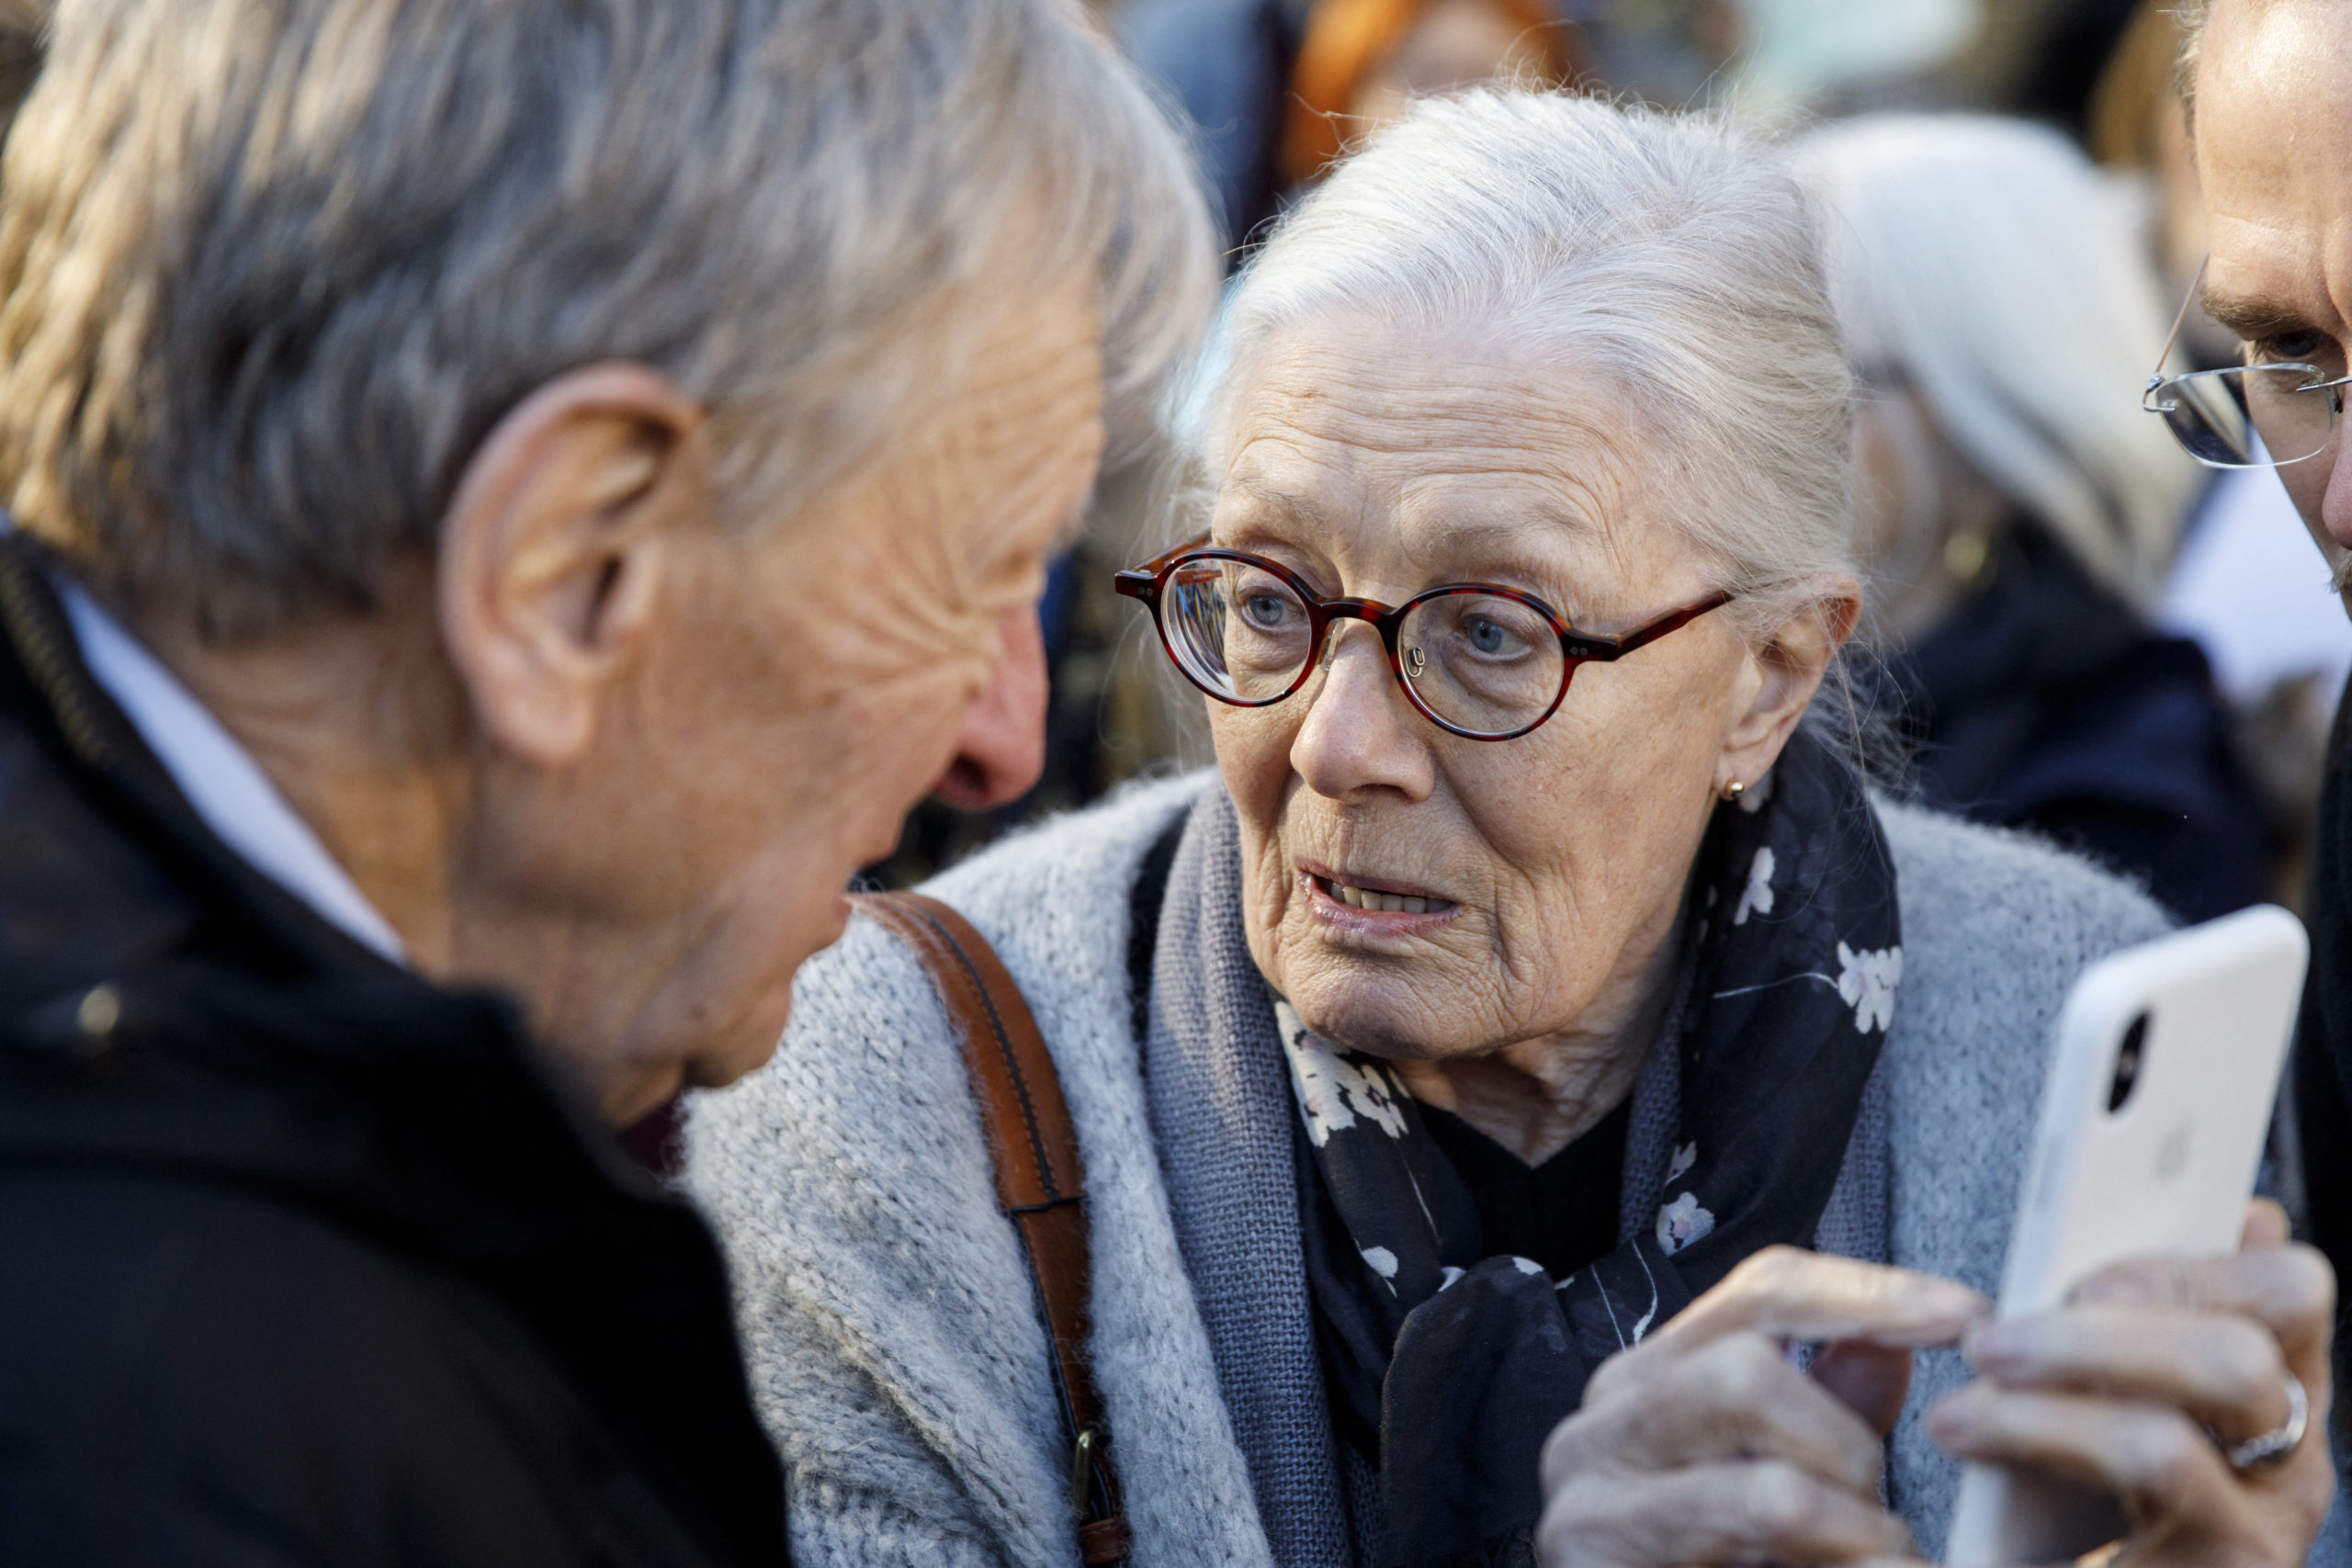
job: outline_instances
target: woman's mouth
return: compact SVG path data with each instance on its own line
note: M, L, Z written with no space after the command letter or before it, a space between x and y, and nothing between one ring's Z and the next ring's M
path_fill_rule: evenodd
M1453 908L1449 901L1385 891L1374 887L1351 886L1317 877L1317 887L1328 896L1351 908L1368 911L1419 914L1442 911Z
M1457 908L1453 902L1419 890L1382 885L1373 879L1351 881L1314 869L1301 867L1301 878L1312 891L1311 903L1319 915L1351 924L1362 922L1389 926L1409 922L1411 917L1431 918L1451 915Z

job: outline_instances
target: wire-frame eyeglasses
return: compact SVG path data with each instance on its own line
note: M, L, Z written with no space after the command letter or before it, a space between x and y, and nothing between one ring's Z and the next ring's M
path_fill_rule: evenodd
M2270 362L2168 376L2164 371L2206 272L2201 263L2144 389L2142 407L2161 416L2180 446L2199 463L2218 469L2281 467L2301 462L2324 451L2334 437L2350 377L2329 379L2323 368L2307 363Z
M1613 637L1582 633L1534 595L1495 584L1463 582L1432 587L1396 607L1356 597L1324 598L1282 564L1247 552L1207 547L1206 535L1115 577L1116 591L1150 606L1163 646L1180 671L1209 696L1234 706L1261 707L1281 701L1306 684L1335 624L1351 619L1369 623L1381 637L1394 677L1409 703L1441 729L1469 739L1506 740L1531 733L1556 712L1579 665L1618 660L1733 600L1721 592Z

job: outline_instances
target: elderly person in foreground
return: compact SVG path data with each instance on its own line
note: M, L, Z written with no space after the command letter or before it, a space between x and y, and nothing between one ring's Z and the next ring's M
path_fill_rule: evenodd
M609 1127L761 1063L783 1029L794 968L843 927L842 885L930 788L978 804L1018 794L1039 765L1042 678L1033 599L1098 465L1204 314L1215 262L1179 144L1125 69L1049 0L62 0L44 75L7 144L0 243L0 482L14 517L0 571L0 1562L774 1564L786 1555L783 1483L743 1384L720 1254L692 1209L628 1164Z
M1480 93L1421 106L1292 213L1231 300L1231 356L1204 434L1208 535L1124 576L1208 709L1217 772L1156 784L998 848L934 884L997 945L1039 1016L1084 1145L1094 1259L1091 1343L1139 1563L1360 1565L1528 1562L1834 1562L1936 1548L1962 1455L2105 1480L2132 1502L2133 1562L2299 1562L2328 1496L2317 1443L2278 1470L2235 1474L2217 1449L2281 1425L2290 1368L2324 1405L2331 1276L2262 1210L2229 1263L2119 1273L2096 1304L1975 1335L1976 1384L1951 1354L1999 1269L2051 1020L2085 962L2167 924L2141 893L2057 851L1872 797L1845 760L1826 682L1861 604L1849 555L1849 386L1804 199L1775 158L1723 129L1562 96ZM797 1550L809 1564L1072 1562L1069 1488L1045 1341L945 1016L909 950L864 921L802 973L791 1031L768 1068L692 1114L689 1167L734 1256L757 1394L786 1456Z

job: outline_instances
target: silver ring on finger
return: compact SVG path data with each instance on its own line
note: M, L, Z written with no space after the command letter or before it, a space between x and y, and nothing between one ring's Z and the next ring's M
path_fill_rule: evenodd
M2308 1424L2308 1397L2303 1384L2290 1373L2283 1378L2289 1410L2286 1420L2275 1428L2235 1445L2217 1442L2229 1464L2237 1472L2244 1472L2267 1468L2282 1462L2301 1446Z

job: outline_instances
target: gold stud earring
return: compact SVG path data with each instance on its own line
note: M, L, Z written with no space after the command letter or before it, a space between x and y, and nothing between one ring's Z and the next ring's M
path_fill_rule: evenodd
M1747 786L1742 781L1735 778L1724 787L1721 798L1727 802L1735 800L1743 794Z

